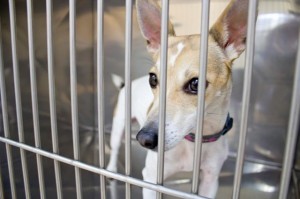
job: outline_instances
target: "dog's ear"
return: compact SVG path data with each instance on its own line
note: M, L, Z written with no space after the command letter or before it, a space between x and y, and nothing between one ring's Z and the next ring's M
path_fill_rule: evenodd
M157 51L160 47L161 41L161 9L159 5L157 4L156 0L137 0L136 3L137 11L137 15L139 26L143 36L147 41L147 47L148 51L152 53ZM169 35L175 35L175 33L172 25L169 20Z
M244 51L245 47L247 32L247 24L248 8L249 0L232 0L231 2L224 11L217 21L210 30L210 34L215 40L224 50L229 59L233 60L239 57L240 54Z

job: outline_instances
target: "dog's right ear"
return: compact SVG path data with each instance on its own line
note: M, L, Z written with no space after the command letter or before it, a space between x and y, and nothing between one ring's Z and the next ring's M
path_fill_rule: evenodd
M161 9L159 5L157 4L156 0L138 0L136 1L137 13L137 17L140 29L144 38L147 40L147 48L149 52L153 53L157 52L160 48L161 41ZM175 35L175 33L172 25L169 20L169 35Z

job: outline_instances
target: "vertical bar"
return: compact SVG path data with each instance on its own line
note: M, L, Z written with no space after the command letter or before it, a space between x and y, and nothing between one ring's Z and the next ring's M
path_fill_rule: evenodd
M199 180L200 167L202 146L202 137L203 125L204 113L205 103L206 73L207 65L208 43L209 21L210 0L202 0L202 4L201 11L202 14L201 19L201 26L200 57L200 65L198 81L199 86L198 93L198 102L196 127L194 156L193 167L192 189L192 193L198 194Z
M105 166L105 148L104 115L104 110L105 112L104 105L104 66L103 62L104 58L103 53L103 46L104 42L103 35L103 17L104 11L103 4L103 0L99 0L98 2L97 0L97 86L98 114L98 123L99 145L99 160L100 168L104 168ZM100 176L100 188L101 198L106 198L106 193L105 176L101 175Z
M39 117L38 107L37 92L36 78L35 61L34 48L33 27L33 11L32 2L31 0L27 0L27 12L28 28L28 32L29 54L30 76L31 91L33 119L34 129L35 147L40 148L41 148L40 132ZM45 197L45 187L44 182L43 167L42 158L41 156L37 154L36 156L37 160L37 168L40 191L40 198L44 199Z
M71 99L72 119L72 123L73 143L74 160L79 160L80 158L79 139L78 122L78 113L77 92L77 81L76 60L76 18L76 9L75 4L76 6L76 0L69 0L70 6L69 18L70 22L70 77L71 83L70 81L71 89ZM80 199L82 198L81 182L81 178L80 169L77 167L75 167L75 174L76 186L77 198Z
M299 194L300 196L300 193L298 179L297 174L295 170L293 170L292 173L292 179L293 183L294 187L293 185L295 192L295 198L298 199L300 198Z
M4 130L4 135L6 138L10 138L9 125L8 118L7 103L6 90L4 73L3 64L3 60L2 41L2 32L1 23L0 24L0 82L1 102L2 114ZM5 143L7 156L8 165L8 169L10 181L11 193L13 199L17 198L16 197L15 182L14 177L13 164L11 152L11 146Z
M18 58L17 53L16 32L15 6L14 1L15 0L9 0L9 8L11 35L12 50L13 64L14 85L15 93L16 108L17 114L17 120L18 130L19 142L24 143L25 139L24 138L23 119L22 112L21 95L20 90L19 73ZM28 172L26 154L24 150L20 148L21 160L22 168L24 184L26 199L30 199L30 189L28 176Z
M58 154L59 154L58 136L57 129L56 105L55 88L55 79L53 65L53 43L52 32L53 34L52 27L52 1L50 0L46 0L46 9L47 31L47 38L48 68L48 73L49 95L50 111L51 125L51 129L52 143L53 153ZM61 173L59 161L55 160L54 161L55 178L57 193L57 198L59 199L63 199L62 190Z
M241 181L243 169L244 157L245 147L245 143L247 132L247 127L249 107L250 95L252 75L252 68L254 55L255 39L255 27L256 23L257 7L258 1L256 0L249 1L248 18L247 37L246 56L244 74L243 97L242 103L241 122L239 141L237 156L235 171L234 181L233 194L232 199L238 199L239 197Z
M161 50L160 54L161 58L160 67L161 65L160 74L160 81L159 104L159 126L158 143L157 176L157 184L163 184L164 168L164 160L165 136L166 102L166 96L167 74L167 56L168 38L168 34L169 6L169 0L166 0L162 1L162 10L161 33ZM157 192L157 199L158 199L162 198L162 194L159 192Z
M129 176L131 173L131 63L132 41L132 0L126 0L126 23L125 44L125 97L125 174ZM131 197L131 187L129 183L126 183L126 199L130 199Z
M0 199L4 199L4 192L2 180L2 171L0 166Z
M4 73L3 60L2 40L2 33L1 22L0 25L0 85L1 99L2 117L3 121L4 133L5 138L10 138L10 134L8 116L7 103L6 90ZM16 192L15 183L14 172L13 167L14 169L12 158L11 146L9 144L5 144L6 148L8 167L9 178L10 180L11 194L13 199L16 199Z
M289 120L287 138L285 149L284 159L283 164L283 169L281 175L281 179L279 195L279 199L283 199L287 198L290 182L292 170L293 163L295 157L294 157L296 146L297 138L299 127L300 102L300 33L299 31L298 44L298 49L296 65L295 69L295 73L293 91L291 104Z

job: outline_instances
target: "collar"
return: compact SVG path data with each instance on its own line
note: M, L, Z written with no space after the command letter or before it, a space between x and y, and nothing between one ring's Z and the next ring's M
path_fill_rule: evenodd
M202 143L214 142L218 140L220 137L224 135L232 128L233 124L233 118L230 117L229 113L228 113L226 121L224 126L222 130L219 132L215 134L211 135L207 135L202 137ZM195 142L195 135L194 133L190 133L184 137L187 140L191 142Z

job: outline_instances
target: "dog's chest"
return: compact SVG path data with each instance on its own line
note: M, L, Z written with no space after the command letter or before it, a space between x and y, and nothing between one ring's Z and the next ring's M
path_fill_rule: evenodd
M185 140L183 140L183 141L170 151L169 152L171 153L165 156L174 160L171 162L176 162L176 163L178 167L181 171L192 171L193 167L193 160L194 148L194 144Z
M184 140L174 148L166 153L166 156L170 162L174 163L179 170L182 171L193 171L194 146L194 144L189 141L185 140ZM228 148L226 140L222 137L218 141L210 143L202 144L201 166L203 164L216 164L215 160L224 160L227 158L228 154Z

